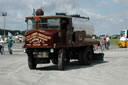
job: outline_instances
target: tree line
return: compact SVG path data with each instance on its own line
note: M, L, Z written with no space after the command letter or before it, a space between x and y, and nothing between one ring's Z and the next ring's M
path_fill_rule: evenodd
M8 31L9 32L13 35L19 35L17 34L25 35L25 31L15 30L5 30L5 35L8 35ZM4 30L2 29L0 29L0 35L4 35Z

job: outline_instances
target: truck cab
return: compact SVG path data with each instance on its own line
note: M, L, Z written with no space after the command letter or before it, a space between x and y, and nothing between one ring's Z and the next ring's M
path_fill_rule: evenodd
M71 46L71 43L72 37L70 37L73 31L71 22L71 18L70 17L54 16L36 16L32 17L27 17L26 19L28 32L27 30L26 35L26 40L25 38L26 42L25 45L27 48L31 48L31 47L33 48L35 47L38 48L36 47L43 48L41 47L46 48L44 47L49 48L47 47L51 48L56 46L58 47L62 47L66 45L67 46Z

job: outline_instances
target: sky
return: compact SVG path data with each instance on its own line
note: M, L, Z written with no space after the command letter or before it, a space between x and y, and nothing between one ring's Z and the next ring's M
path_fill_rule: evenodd
M128 0L0 0L0 28L3 29L4 27L4 19L2 15L2 12L7 12L6 21L6 29L17 30L26 30L27 27L25 21L25 17L30 16L32 16L33 11L33 7L35 9L42 8L44 11L46 16L47 15L55 15L56 12L64 12L68 14L79 14L82 16L89 16L90 18L91 23L94 25L94 30L95 30L94 34L99 35L110 35L119 34L121 30L126 29L128 29Z

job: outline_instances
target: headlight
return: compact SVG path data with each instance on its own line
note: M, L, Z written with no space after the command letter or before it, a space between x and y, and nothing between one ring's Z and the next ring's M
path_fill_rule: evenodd
M50 52L53 53L54 51L53 47L52 49L51 47Z

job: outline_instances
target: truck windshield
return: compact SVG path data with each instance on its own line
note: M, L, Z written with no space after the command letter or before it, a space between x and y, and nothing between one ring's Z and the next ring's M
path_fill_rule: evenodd
M58 29L60 26L60 19L56 18L39 18L38 21L38 28L43 29ZM36 26L36 21L33 19L28 19L27 22L27 26L28 24L27 29L30 30L36 28L35 24Z
M56 29L60 27L60 19L54 18L40 18L39 21L39 28L42 29Z
M27 29L30 30L34 28L35 28L35 20L33 19L28 19L27 22Z
M121 31L120 35L122 36L120 37L125 37L125 31Z

